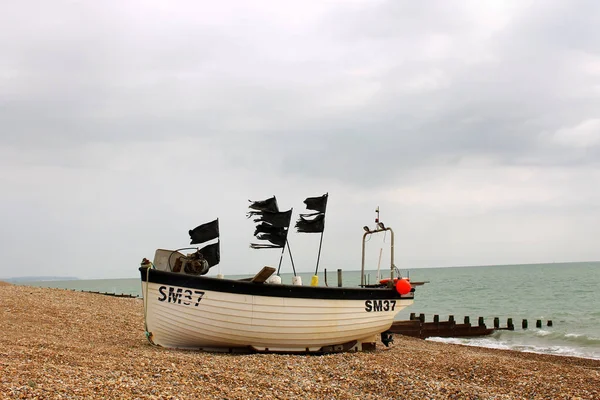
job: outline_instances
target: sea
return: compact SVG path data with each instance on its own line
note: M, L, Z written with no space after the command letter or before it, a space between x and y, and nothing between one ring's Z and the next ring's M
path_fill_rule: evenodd
M430 338L429 340L475 346L595 359L600 360L600 262L578 262L574 263L560 263L434 268L423 268L400 271L403 276L408 276L412 282L427 282L416 287L414 304L398 314L396 320L409 320L410 313L425 314L427 321L432 321L434 315L438 314L441 322L453 315L457 323L462 323L465 316L469 316L472 324L476 324L482 316L487 326L492 328L494 317L500 318L500 327L505 327L508 318L513 318L515 331L499 330L489 336L474 338ZM140 278L118 279L43 281L17 283L31 286L61 288L81 291L95 291L142 296ZM360 271L342 271L342 286L356 286L360 284ZM322 270L319 274L319 284L324 286L326 278L328 286L337 286L337 270L329 270L326 277ZM378 271L365 271L365 282L376 283ZM310 284L312 273L299 273L304 284ZM293 274L280 274L284 283L291 283ZM528 329L522 329L522 322L525 318L528 322ZM384 269L381 274L383 278L389 277L389 271ZM244 278L252 275L236 275L228 278ZM542 328L536 328L537 320L542 321ZM552 321L552 326L548 326L548 321Z

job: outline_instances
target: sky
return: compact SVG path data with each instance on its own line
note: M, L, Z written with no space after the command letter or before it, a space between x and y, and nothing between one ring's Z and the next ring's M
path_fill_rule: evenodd
M278 266L280 250L250 250L254 225L246 216L248 201L276 196L281 209L293 208L295 220L306 197L329 193L320 269L360 270L362 226L374 226L375 207L395 234L395 263L399 269L600 260L600 3L594 0L500 1L402 1L398 0L298 1L50 1L0 1L0 252L0 278L27 276L73 276L85 279L137 277L141 258L153 258L156 248L175 249L189 246L189 229L219 217L221 236L221 263L210 272L253 275L265 265ZM292 230L288 236L297 271L314 270L320 234L298 234ZM377 235L367 243L367 268L376 269L381 248L383 268L389 268L390 235ZM291 272L290 260L285 257L281 272Z

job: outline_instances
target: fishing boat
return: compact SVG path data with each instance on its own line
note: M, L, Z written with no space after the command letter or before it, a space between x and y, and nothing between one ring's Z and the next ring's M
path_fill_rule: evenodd
M185 255L181 250L156 249L153 263L144 258L140 269L144 307L146 335L150 343L163 347L211 351L234 352L326 353L333 352L373 350L380 339L387 345L391 340L390 328L396 314L413 303L414 290L408 279L399 277L394 264L394 232L377 221L375 229L364 227L362 251L361 285L357 287L333 287L319 285L316 271L310 285L303 285L295 278L293 284L283 284L275 267L263 267L253 278L239 279L228 279L221 276L204 276L220 259L218 219L189 231L193 245L214 239L218 241ZM374 285L365 285L365 241L367 236L388 231L391 235L391 255L390 278ZM290 217L276 207L266 208L265 201L252 203L254 211L250 212L262 226L254 233L258 239L269 241L268 245L254 244L255 248L285 248ZM320 212L301 215L297 224L298 232L323 232L324 206Z

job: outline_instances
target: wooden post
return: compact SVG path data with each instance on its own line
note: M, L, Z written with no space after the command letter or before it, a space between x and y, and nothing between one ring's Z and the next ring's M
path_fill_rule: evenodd
M528 323L527 319L523 319L522 322L522 329L528 329Z
M482 327L485 326L484 319L484 317L479 317L478 322L478 326Z
M552 320L548 320L547 322L547 326L550 327L554 326L553 325L553 324Z
M514 327L513 320L512 318L508 318L507 321L507 326L508 330L514 331Z
M453 325L455 322L454 315L449 315L449 317L448 322Z
M496 317L494 319L494 327L495 329L499 329L500 324L499 319L500 318Z
M328 269L324 268L324 278L325 286L328 287L327 276L327 270Z
M413 311L411 314L410 312L410 320L414 320L416 319L415 314Z
M338 287L342 287L342 271L343 270L339 269L338 268L337 273Z
M470 326L470 318L469 316L465 316L464 319L464 324L469 324Z
M435 324L439 324L439 315L434 315L434 319L433 320Z
M542 322L541 320L537 320L536 323L536 328L542 328Z
M421 323L424 323L425 321L425 315L426 314L422 313L419 315L419 319Z

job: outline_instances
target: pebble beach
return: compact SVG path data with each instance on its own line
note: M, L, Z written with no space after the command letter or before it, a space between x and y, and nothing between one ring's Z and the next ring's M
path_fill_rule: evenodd
M5 399L600 399L600 360L556 356L438 343L396 335L394 343L388 348L379 344L375 352L321 355L223 354L166 349L150 345L144 336L142 299L122 298L66 290L12 285L0 281L0 398Z

